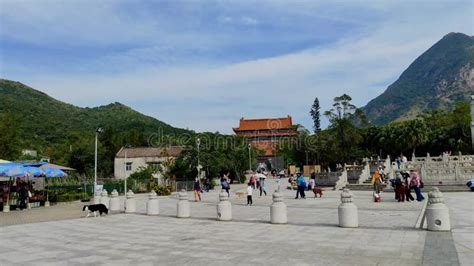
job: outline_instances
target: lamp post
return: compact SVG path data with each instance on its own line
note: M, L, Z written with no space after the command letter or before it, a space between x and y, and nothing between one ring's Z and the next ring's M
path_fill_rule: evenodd
M125 145L124 148L125 155L124 158L124 175L125 179L124 184L124 194L128 193L127 192L127 177L128 179L127 174L127 152L129 147L130 149L131 145Z
M201 168L200 161L200 138L197 138L196 142L197 146L198 158L197 157L198 161L198 165L197 167L198 171L198 178L200 182L200 172Z
M249 142L248 146L249 156L249 170L251 173L252 169L251 156L251 145Z
M95 143L95 157L94 174L94 188L93 190L94 194L94 198L96 195L97 177L97 171L98 151L97 153L98 147L98 135L103 132L102 128L98 127L96 130Z

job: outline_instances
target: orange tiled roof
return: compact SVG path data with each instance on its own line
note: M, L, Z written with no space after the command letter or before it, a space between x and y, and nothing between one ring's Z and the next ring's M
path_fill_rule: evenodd
M277 118L255 119L247 119L241 118L240 123L238 128L233 128L234 132L244 131L261 130L271 130L290 129L294 129L292 122L292 117L288 115L287 117L283 118Z

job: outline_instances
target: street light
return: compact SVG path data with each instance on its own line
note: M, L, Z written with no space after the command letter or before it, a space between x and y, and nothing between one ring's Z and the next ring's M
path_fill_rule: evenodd
M97 179L97 161L98 157L97 153L98 145L98 135L102 133L103 131L103 129L99 127L96 129L95 142L95 158L94 175L94 188L93 190L94 194L94 198L96 197L96 193Z
M125 178L124 187L124 192L126 195L127 191L127 152L130 147L131 149L131 145L125 145L124 148L125 155L124 160L124 174Z
M198 173L198 180L200 184L201 182L201 178L200 173L201 169L200 160L200 138L197 138L196 142L198 155L198 163L197 167Z
M249 142L248 146L249 156L249 169L251 173L252 170L251 155L251 145Z

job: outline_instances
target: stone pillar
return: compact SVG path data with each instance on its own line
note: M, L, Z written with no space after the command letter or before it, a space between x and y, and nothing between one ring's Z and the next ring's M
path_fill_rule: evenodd
M110 210L111 211L115 212L119 212L120 210L120 202L119 195L116 189L114 189L111 194L111 197L109 202Z
M177 205L177 217L180 218L189 218L190 216L190 204L188 200L188 195L186 191L185 190L181 190L181 191L179 194L179 199Z
M107 190L104 189L101 194L100 203L105 205L108 209L109 207L109 199Z
M271 223L274 224L286 224L287 222L287 209L286 205L283 201L283 198L279 192L275 192L272 196L273 200L273 202L270 208Z
M45 207L50 207L50 202L49 201L45 201L44 206Z
M433 187L428 195L429 199L429 203L426 208L426 216L427 226L428 230L433 231L447 231L451 230L450 225L449 210L444 203L444 198L442 194L437 187Z
M352 201L352 193L348 190L350 189L344 189L342 193L341 194L341 203L338 208L339 226L342 227L346 227L353 228L358 227L358 211L357 207Z
M159 203L157 195L155 191L152 191L148 194L149 198L149 199L147 203L147 215L158 215L159 213Z
M219 198L220 202L217 206L217 220L222 221L230 221L232 218L232 207L230 202L229 201L228 195L225 190L222 190L220 194L219 193Z
M94 195L93 199L91 200L93 200L93 204L99 204L100 202L101 197L99 193L97 191Z
M10 212L10 207L8 203L7 204L3 206L3 212L5 213Z
M126 194L125 209L125 213L135 213L136 211L136 202L135 197L133 191L129 190Z

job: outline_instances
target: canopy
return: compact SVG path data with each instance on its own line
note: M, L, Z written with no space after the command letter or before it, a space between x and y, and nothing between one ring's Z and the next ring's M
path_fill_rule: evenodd
M64 166L48 163L44 164L40 165L42 166L38 166L41 168L47 168L63 170L64 172L64 170L69 171L75 171L75 169Z
M61 170L56 168L44 168L42 169L44 172L46 177L49 178L61 177L65 177L68 175Z
M23 177L27 175L28 175L28 173L25 168L21 165L11 165L11 166L2 170L0 170L0 176L17 177Z
M36 167L27 166L23 168L25 168L25 169L31 176L36 177L43 175L45 175L45 173L43 169Z

